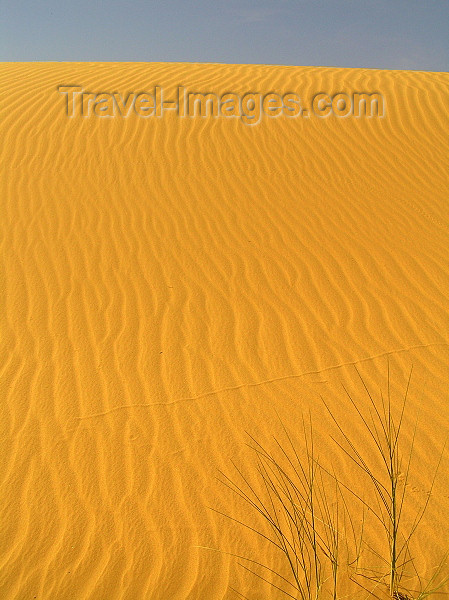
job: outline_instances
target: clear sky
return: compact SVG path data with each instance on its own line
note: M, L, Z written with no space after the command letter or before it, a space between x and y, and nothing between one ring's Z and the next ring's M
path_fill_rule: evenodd
M242 63L354 67L449 71L449 0L284 0L262 1L234 0L214 2L181 0L143 1L48 0L43 2L26 0L0 0L0 59L6 61L161 61Z

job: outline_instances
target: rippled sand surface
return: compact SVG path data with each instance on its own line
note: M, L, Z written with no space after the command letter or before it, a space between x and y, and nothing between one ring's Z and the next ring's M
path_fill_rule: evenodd
M5 600L212 600L238 598L233 587L252 600L280 598L279 592L243 569L228 552L259 560L285 572L278 551L251 532L212 511L211 507L250 523L254 513L218 481L219 470L232 475L234 462L245 473L254 472L254 456L246 446L247 432L269 446L284 422L301 452L301 418L311 413L319 451L352 486L360 475L330 439L336 430L320 399L325 400L362 449L369 441L341 386L342 382L362 409L370 402L354 367L371 390L386 389L388 363L393 404L399 403L413 365L404 435L410 439L419 412L409 496L419 504L429 493L433 468L448 432L448 258L449 216L448 74L381 70L200 64L88 63L6 63L1 66L0 168L1 292L1 498L0 597ZM385 118L266 118L252 127L230 118L139 118L66 117L60 85L78 85L91 92L139 92L160 85L169 98L180 84L200 92L295 92L306 100L319 92L378 91L386 101ZM449 500L448 461L443 457L441 482L436 486L414 551L421 571L429 574L447 545ZM381 542L382 532L371 525L366 535Z

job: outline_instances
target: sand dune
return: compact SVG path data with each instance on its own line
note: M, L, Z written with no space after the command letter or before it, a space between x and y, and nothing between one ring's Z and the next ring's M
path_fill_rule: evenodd
M419 501L430 488L431 472L421 466L433 462L448 432L448 257L449 217L448 74L381 70L197 64L91 63L6 63L1 66L1 310L1 512L2 516L0 597L6 600L213 600L237 598L231 587L254 599L280 597L278 592L243 570L230 555L198 548L203 546L264 560L282 569L276 551L249 532L211 511L209 506L238 517L252 518L247 508L216 480L219 469L230 473L232 458L244 471L254 468L245 430L268 444L281 430L277 415L288 424L299 449L302 444L299 422L310 409L322 453L351 478L357 475L331 441L332 424L319 398L323 396L363 445L363 431L346 405L341 382L363 403L367 401L354 366L373 390L385 384L389 360L393 398L399 399L413 364L406 432L411 435L418 406L420 413L415 451L418 466L410 492ZM238 118L182 118L168 112L162 117L67 117L59 86L76 85L95 93L139 93L160 86L170 99L179 85L201 93L297 93L306 104L317 93L379 92L386 101L384 118L265 117L256 125L246 125ZM441 466L445 480L433 490L417 560L426 573L447 547L449 498L446 458Z

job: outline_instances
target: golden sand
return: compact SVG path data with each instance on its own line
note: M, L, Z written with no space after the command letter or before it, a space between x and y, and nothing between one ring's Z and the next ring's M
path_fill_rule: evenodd
M413 365L405 434L410 438L417 407L420 411L415 449L416 465L409 494L419 504L430 489L432 469L448 430L448 252L449 223L448 74L357 69L199 64L87 63L2 64L1 69L1 352L1 560L0 597L5 600L213 600L237 598L233 587L252 599L279 599L279 592L242 569L226 551L264 561L283 571L278 553L257 536L211 511L211 507L251 522L251 511L217 481L217 471L232 472L231 460L248 473L255 459L245 446L247 432L266 444L284 421L300 449L302 415L311 413L321 451L349 481L359 476L329 437L335 430L320 401L320 395L363 447L365 434L345 401L342 382L361 404L368 402L354 365L372 390L384 386L390 361L392 397L399 401ZM94 92L142 92L160 85L168 99L179 85L200 92L296 92L305 100L317 93L380 92L387 106L384 118L265 117L256 125L246 125L237 118L181 118L174 114L144 119L133 113L126 118L67 117L58 86L77 85ZM417 546L419 568L428 575L449 544L447 517L449 509L448 460L442 459L442 484L435 486ZM374 540L383 535L373 527L367 534Z

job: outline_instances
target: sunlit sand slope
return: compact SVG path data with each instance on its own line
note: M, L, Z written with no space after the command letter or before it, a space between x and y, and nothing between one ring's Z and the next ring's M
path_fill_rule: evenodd
M410 493L419 503L430 489L431 472L423 466L434 463L448 430L448 319L449 157L448 74L352 69L224 65L104 63L3 64L0 69L1 389L1 598L5 600L215 600L236 598L233 587L252 599L279 599L278 592L240 567L236 558L200 546L251 557L283 570L278 553L261 539L210 510L215 508L245 521L253 516L217 479L218 469L232 473L231 458L245 473L254 468L245 430L267 444L280 432L279 415L301 449L300 418L311 410L317 440L342 476L350 461L336 454L332 424L319 399L323 397L363 447L363 431L344 398L342 381L362 406L367 400L354 366L372 389L385 388L389 360L392 396L398 403L413 365L405 433L410 438L418 405L420 410L415 446L417 466ZM182 118L170 112L161 117L67 117L60 87L72 85L94 93L140 93L161 86L167 99L174 99L177 86L203 93L297 93L308 108L315 93L379 92L385 101L385 117L265 117L256 125L246 125L238 118ZM448 543L447 515L449 510L448 463L443 461L444 483L434 489L416 559L429 570ZM383 534L373 529L367 533L375 539Z

